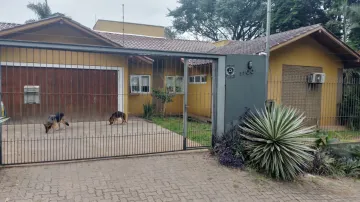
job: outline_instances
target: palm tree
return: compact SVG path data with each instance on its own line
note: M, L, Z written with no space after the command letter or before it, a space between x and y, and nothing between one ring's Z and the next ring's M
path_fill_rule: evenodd
M348 0L339 0L337 4L329 11L329 15L334 17L333 18L332 20L331 18L327 24L329 26L338 24L338 28L342 29L343 36L343 40L346 44L347 43L349 38L349 33L350 33L352 29L359 28L360 26L359 22L360 16L360 9L359 4L350 4Z
M48 0L44 0L46 1L42 3L36 3L38 4L33 3L29 3L27 6L27 8L28 8L34 12L37 15L38 19L31 19L27 21L26 22L26 23L33 22L37 20L39 20L47 18L52 16L52 13L47 1Z

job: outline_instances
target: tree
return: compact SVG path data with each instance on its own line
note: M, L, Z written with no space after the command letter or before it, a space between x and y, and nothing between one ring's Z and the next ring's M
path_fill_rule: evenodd
M40 2L36 4L34 3L29 3L27 6L27 8L31 10L36 14L38 19L36 20L44 19L50 17L52 14L51 10L48 4L47 0L44 1L46 2L40 3ZM36 21L35 19L31 19L26 22L29 22Z
M65 14L56 12L57 13L52 13L51 9L48 4L47 0L44 1L46 2L40 3L40 2L36 4L34 3L28 3L27 8L31 10L36 14L37 18L38 19L31 19L26 21L26 23L34 22L38 20L44 19L55 16L65 16Z
M218 41L224 39L239 40L246 41L261 36L264 32L263 25L265 24L266 8L266 3L262 0L179 0L180 6L173 10L169 10L168 16L173 17L173 27L177 32L182 33L186 32L196 36L204 37L214 41Z
M177 34L175 30L171 27L165 27L165 37L168 39L175 39L177 38Z
M162 116L165 117L166 113L166 107L167 103L173 102L173 100L172 98L177 94L171 93L165 89L164 90L160 89L153 89L153 93L152 96L153 96L161 102L163 106L162 112Z
M333 1L327 0L324 5L325 10L326 9L330 19L326 25L328 29L333 32L341 39L350 46L356 50L360 50L360 0L337 0Z
M302 27L320 23L326 23L328 19L325 12L323 8L323 0L275 0L272 6L273 7L272 16L272 24L271 33L286 31Z
M347 39L348 28L350 24L348 20L350 13L349 5L348 0L326 0L324 3L324 8L326 11L329 18L329 20L326 24L326 27L335 34L338 38L343 40L346 43Z
M328 29L345 42L351 45L359 44L358 40L360 39L359 37L360 33L358 33L360 27L359 23L360 17L360 8L359 6L360 0L326 0L324 4L324 8L327 12L329 19L326 25Z
M360 50L360 4L356 4L351 6L350 7L350 28L348 38L348 43L351 47L357 51Z

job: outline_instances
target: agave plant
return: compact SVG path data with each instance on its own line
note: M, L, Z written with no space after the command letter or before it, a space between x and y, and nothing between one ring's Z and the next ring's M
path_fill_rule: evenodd
M11 118L9 117L0 117L0 124L5 122L9 119Z
M293 180L298 174L303 172L303 169L308 167L308 163L312 161L314 149L310 149L309 140L306 136L314 132L315 126L309 127L304 126L305 115L301 114L294 108L277 105L270 110L260 110L256 109L256 113L251 113L245 118L243 123L239 125L241 132L241 136L247 140L245 146L245 148L249 155L250 163L254 165L257 168L264 171L271 176L277 179L288 180Z

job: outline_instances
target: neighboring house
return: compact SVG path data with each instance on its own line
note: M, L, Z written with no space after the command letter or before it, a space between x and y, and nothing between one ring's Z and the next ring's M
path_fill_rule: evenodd
M334 126L338 124L337 120L340 115L339 109L342 99L342 81L344 68L355 68L360 67L360 56L353 50L320 25L315 25L275 34L270 36L270 64L268 81L268 99L274 100L275 102L293 106L304 112L310 120L310 124L317 124L320 126ZM233 41L228 41L222 46L214 50L215 53L228 54L258 54L265 51L265 37L245 42ZM325 73L326 77L324 84L312 86L307 83L307 76L312 73Z
M177 94L167 108L167 115L181 115L183 110L183 62L182 58L166 57L134 57L123 55L30 49L1 48L1 61L2 67L8 67L2 70L3 79L2 88L3 92L24 92L25 85L40 85L40 91L46 93L55 92L68 93L59 98L39 94L40 105L24 104L23 94L3 94L5 98L4 102L5 106L14 105L13 110L8 110L9 114L13 113L13 117L19 117L35 112L41 116L64 105L63 111L69 112L74 119L82 120L84 114L90 119L97 116L102 118L107 117L110 112L119 109L131 115L141 115L143 111L143 104L151 103L155 104L160 108L161 104L155 99L151 97L151 88L165 88ZM315 25L272 35L268 90L268 98L276 102L294 106L299 108L321 125L336 125L337 108L341 99L342 89L338 84L344 68L359 67L359 55L335 37L320 25ZM0 38L70 44L80 44L153 50L202 53L229 54L242 54L257 55L265 51L265 37L246 42L232 41L223 41L214 43L186 40L172 40L164 38L163 27L147 25L100 20L95 24L93 31L72 20L65 17L55 17L23 25L0 23ZM189 69L189 92L188 96L189 114L211 118L211 99L212 67L210 62L205 60L192 60ZM336 87L328 90L323 87L314 89L309 93L305 80L309 73L321 72L326 74L326 84L336 83ZM14 74L29 75L36 71L36 75L23 78L21 82L15 79ZM57 74L56 81L49 81L42 79L48 75ZM100 83L99 87L79 81L89 82L95 80ZM92 98L89 94L108 95ZM88 95L79 99L74 95ZM85 103L80 102L85 99Z

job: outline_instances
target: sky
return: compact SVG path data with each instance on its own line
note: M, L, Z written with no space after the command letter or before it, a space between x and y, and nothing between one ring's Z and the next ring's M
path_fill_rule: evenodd
M96 19L104 19L109 20L122 21L122 4L125 4L125 21L128 22L166 26L171 26L171 18L167 17L168 9L174 9L178 5L176 0L48 0L48 3L51 8L53 13L58 12L69 16L74 20L90 28L94 26ZM42 2L45 0L1 0L0 13L0 22L24 23L27 19L35 19L36 17L34 13L25 6L30 2Z

